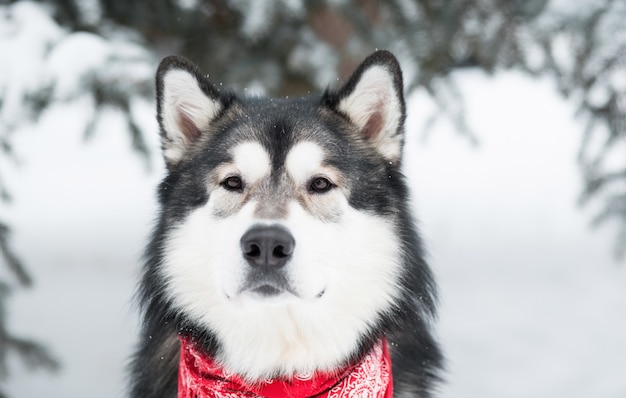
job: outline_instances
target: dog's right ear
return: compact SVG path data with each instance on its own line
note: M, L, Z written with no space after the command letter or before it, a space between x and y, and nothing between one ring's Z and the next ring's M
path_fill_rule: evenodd
M164 59L159 66L156 78L157 108L157 115L160 128L163 154L167 165L170 169L182 159L186 151L209 129L210 125L226 108L230 102L230 98L221 94L207 79L199 73L196 67L184 58L176 56L171 56Z

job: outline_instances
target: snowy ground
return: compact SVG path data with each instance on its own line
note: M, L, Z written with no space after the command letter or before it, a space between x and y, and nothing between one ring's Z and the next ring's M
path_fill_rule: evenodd
M478 150L471 149L444 127L433 133L428 145L418 147L410 164L414 172L418 212L431 250L432 264L439 277L442 299L440 334L450 362L449 385L444 388L444 397L569 397L626 397L626 264L617 265L610 257L612 230L589 231L589 216L574 204L581 185L574 162L580 135L580 124L572 120L573 109L560 102L548 85L511 74L491 81L476 73L467 73L461 79L471 125L480 133L481 145ZM420 104L417 100L412 107L412 113L418 113Z
M414 183L416 207L430 252L430 260L440 282L442 303L438 331L449 361L448 383L442 389L442 397L622 398L626 396L626 265L615 264L610 257L612 235L610 230L589 231L589 211L581 211L575 204L580 185L574 158L582 128L572 118L573 110L558 99L548 84L508 73L492 81L477 73L466 73L458 77L465 96L470 124L479 134L481 145L474 149L443 122L434 128L427 143L419 142L421 125L431 109L429 101L417 94L410 103L410 140L407 144L407 172ZM37 280L33 290L16 293L9 307L12 330L47 344L63 363L59 374L27 373L17 360L7 389L12 398L122 397L124 389L124 370L137 327L131 302L141 248L152 221L154 187L162 171L156 151L152 173L147 173L141 160L131 155L129 141L115 116L110 114L92 142L82 143L83 107L79 102L70 108L59 107L45 116L36 130L20 133L15 142L18 153L25 161L19 169L2 164L15 200L14 205L0 207L0 218L7 219L15 230L13 242ZM151 108L145 110L145 122L154 125Z

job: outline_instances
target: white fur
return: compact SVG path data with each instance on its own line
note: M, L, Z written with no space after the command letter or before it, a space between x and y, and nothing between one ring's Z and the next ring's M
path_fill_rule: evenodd
M314 143L305 141L297 144L291 149L286 158L285 163L287 170L294 180L298 182L303 182L316 174L319 170L324 159L322 147Z
M175 163L179 161L190 144L190 139L181 128L180 117L186 117L201 131L207 128L209 124L221 110L222 106L220 102L207 96L200 87L195 77L187 71L177 69L166 72L163 78L163 88L161 113L164 130L168 140L164 149L164 156L168 162Z
M340 224L323 224L294 202L286 225L295 237L297 247L290 268L290 279L299 296L279 297L274 304L271 299L256 300L249 295L237 293L245 265L239 251L239 238L253 220L250 215L253 204L235 217L218 221L212 219L207 208L197 210L170 236L164 270L169 283L168 289L177 307L215 332L223 346L221 360L229 370L254 380L272 376L276 373L310 372L316 369L331 369L346 359L355 348L359 337L366 332L378 313L388 310L396 292L399 269L398 251L391 225L385 220L349 209L344 202L345 217Z
M253 183L269 173L271 165L269 156L264 148L259 144L255 142L245 142L245 143L238 145L233 151L234 164L238 169L246 183Z
M396 133L401 122L401 105L398 95L395 90L393 76L384 66L376 65L367 69L362 75L353 91L339 102L338 109L348 115L351 119L360 129L364 128L372 115L376 112L380 112L383 119L382 131L374 137L374 144L382 155L391 160L398 160L401 154L402 136Z
M167 236L163 275L168 282L167 291L176 307L216 333L223 348L220 359L230 371L252 380L283 374L335 368L355 350L358 339L368 331L377 315L390 309L398 289L400 269L400 252L391 220L351 208L341 190L336 189L322 195L311 195L309 201L324 200L325 206L332 206L339 217L331 222L322 220L296 200L289 202L287 218L279 220L259 220L254 216L257 203L252 199L234 215L226 218L215 218L215 209L225 199L220 195L234 195L218 189L212 193L206 205L194 211ZM240 252L240 238L253 224L280 224L291 232L296 242L294 254L284 271L295 294L285 293L278 297L266 298L241 290L248 266ZM303 143L293 148L286 161L290 179L304 181L320 173L322 155L318 145ZM260 159L259 149L251 145L235 149L236 167L246 168L238 159L249 150ZM294 181L301 193L306 191L298 181ZM300 156L311 155L307 160Z

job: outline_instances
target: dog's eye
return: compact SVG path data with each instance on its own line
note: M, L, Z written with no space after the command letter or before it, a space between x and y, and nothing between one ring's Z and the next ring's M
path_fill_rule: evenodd
M335 186L327 179L323 177L315 177L310 183L309 187L309 191L313 193L323 193L327 192Z
M238 176L231 176L229 177L228 177L223 180L221 185L227 190L232 191L242 191L243 188L243 184L242 179Z

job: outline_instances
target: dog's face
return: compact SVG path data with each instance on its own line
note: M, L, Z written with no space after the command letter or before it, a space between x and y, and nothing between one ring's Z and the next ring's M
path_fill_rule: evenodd
M355 351L363 335L377 326L381 314L391 310L401 290L402 264L397 225L398 191L403 186L398 168L402 146L404 110L400 72L393 56L380 52L367 59L341 90L321 96L292 100L242 99L220 92L185 61L177 57L164 60L158 71L158 113L168 174L160 188L165 234L159 271L173 307L197 327L215 335L220 345L219 357L231 370L254 379L271 375L334 367Z

